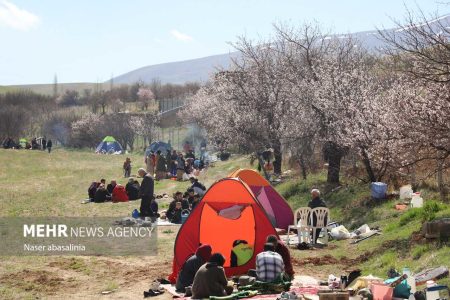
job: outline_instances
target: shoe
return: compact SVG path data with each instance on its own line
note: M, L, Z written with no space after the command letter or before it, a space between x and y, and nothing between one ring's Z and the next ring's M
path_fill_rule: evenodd
M150 289L151 290L145 291L144 292L144 298L156 296L161 294L160 292L156 291L154 291Z

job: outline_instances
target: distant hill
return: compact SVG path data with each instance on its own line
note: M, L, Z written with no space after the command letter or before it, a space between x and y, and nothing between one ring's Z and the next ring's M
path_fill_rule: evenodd
M239 57L237 52L233 52L228 54L223 54L194 59L183 61L166 63L148 66L137 69L116 77L113 79L115 83L133 83L141 80L144 82L149 83L154 79L158 79L163 83L183 84L187 82L191 82L198 81L202 82L207 81L211 73L215 71L217 67L229 68L232 56L233 58Z
M230 66L231 58L235 58L239 55L236 51L231 53L216 55L200 58L176 62L172 62L146 66L126 73L113 78L114 84L131 84L140 80L146 83L150 83L153 79L157 79L164 83L182 84L188 82L205 82L217 68L227 68ZM353 33L349 35L356 40L359 40L364 47L373 52L387 46L379 39L377 30L368 31ZM0 92L13 89L28 89L45 94L51 94L54 87L50 84L41 84L39 85L0 86ZM96 83L69 83L58 85L60 92L66 89L73 89L81 91L86 88L94 88ZM437 22L441 22L450 26L450 15L445 15L434 20L430 20L427 24L433 28L437 26ZM404 27L383 30L386 32L394 33L400 35L411 28ZM348 35L337 34L337 38L344 38ZM104 82L105 88L110 83ZM423 26L426 24L418 24L418 26Z
M14 91L25 90L29 90L38 93L46 95L53 95L53 84L32 84L28 85L18 85L0 86L0 93L4 93ZM97 83L58 83L58 94L64 93L65 90L76 90L81 93L84 89L90 89L95 90ZM108 86L109 88L109 83L99 83L99 89L104 89Z

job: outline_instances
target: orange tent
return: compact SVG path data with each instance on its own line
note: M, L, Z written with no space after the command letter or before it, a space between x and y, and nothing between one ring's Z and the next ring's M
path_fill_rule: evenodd
M277 228L288 229L288 226L293 224L294 216L291 208L285 200L270 184L267 180L260 175L257 171L249 169L238 169L229 175L228 177L234 177L239 178L247 184L267 214L273 226Z
M174 249L173 272L169 278L173 283L176 279L179 271L186 259L195 252L199 245L208 244L212 246L212 251L221 253L226 259L224 266L227 276L244 274L250 269L255 267L255 259L257 254L263 251L263 247L267 236L271 234L276 235L276 232L263 210L246 184L237 178L225 178L214 183L205 194L201 201L192 212L180 229L177 236ZM235 240L245 240L253 250L253 256L245 263L236 267L230 267L230 261L231 251Z

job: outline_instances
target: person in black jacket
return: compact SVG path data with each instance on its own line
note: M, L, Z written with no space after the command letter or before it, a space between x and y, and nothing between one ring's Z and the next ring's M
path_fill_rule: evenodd
M132 178L131 177L125 187L129 200L135 200L139 199L139 190L140 188L139 183Z
M205 244L198 247L195 254L194 254L187 259L183 265L179 274L177 278L176 285L176 291L185 293L185 288L192 285L195 275L199 268L210 259L212 250L211 245Z
M189 202L185 199L183 199L183 193L178 191L179 192L176 192L174 196L174 200L169 204L169 207L166 213L166 216L169 221L173 223L180 221L181 221L181 211L185 209L189 209ZM177 208L177 202L181 203L180 204L179 208Z
M114 189L117 184L116 180L111 180L110 184L107 185L107 190L109 194L113 194L112 193Z
M108 198L109 194L104 185L105 184L100 184L95 193L94 198L94 202L97 203L102 203L108 200Z
M140 217L144 218L147 217L152 217L154 216L153 212L151 208L151 202L153 197L154 191L154 181L151 175L152 174L147 173L144 168L140 168L138 171L139 176L143 178L142 182L140 187L139 194L141 198L140 213Z
M52 141L50 138L47 142L46 148L47 146L48 153L50 153L52 148Z
M308 208L309 206L311 209L319 207L327 207L326 204L323 199L320 198L320 192L318 189L314 189L311 191L311 195L312 199L308 204ZM320 227L319 229L315 229L316 231L315 235L315 239L314 243L316 243L321 231ZM316 226L317 222L317 219L315 215L313 217L313 226ZM325 224L327 224L327 218L325 218Z
M88 195L91 202L95 200L94 199L98 186L99 187L100 184L101 183L93 181L95 182L92 182L88 189Z

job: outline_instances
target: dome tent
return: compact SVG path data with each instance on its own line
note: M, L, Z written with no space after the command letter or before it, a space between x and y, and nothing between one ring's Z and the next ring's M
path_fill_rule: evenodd
M102 141L103 142L100 142L95 151L95 153L108 154L121 154L123 153L123 149L121 145L116 141L114 137L110 136L106 136Z
M147 148L145 152L145 156L149 156L150 154L150 152L152 152L156 154L157 151L161 151L162 154L166 154L167 152L167 150L172 150L170 143L166 143L161 141L158 141L151 143Z
M284 229L288 229L288 226L293 224L294 220L293 212L291 208L284 198L275 190L267 180L260 175L257 171L249 169L238 169L229 175L228 177L235 177L239 178L248 185L260 204L264 209L274 227Z
M202 244L208 244L212 247L212 251L221 253L226 259L224 266L227 276L246 274L249 269L254 268L256 255L263 251L267 235L278 235L264 211L246 184L238 178L225 178L214 183L208 190L200 202L181 227L177 235L174 248L173 272L169 277L170 282L175 282L178 274L183 264L190 255L195 252L198 246ZM235 240L245 240L253 249L253 253L247 262L232 268L230 255Z

